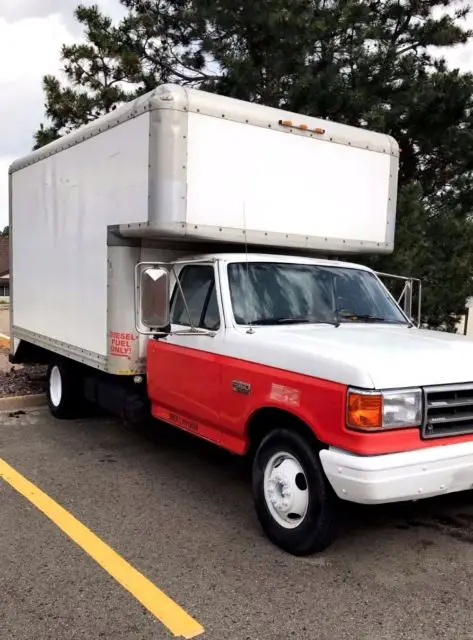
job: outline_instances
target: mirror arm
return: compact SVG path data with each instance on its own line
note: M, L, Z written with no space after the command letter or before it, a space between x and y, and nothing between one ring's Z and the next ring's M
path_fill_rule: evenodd
M157 339L165 338L172 334L171 326L170 322L167 326L159 330L157 329L150 329L150 334L153 338L154 339L159 340Z
M189 309L185 298L181 283L175 269L175 265L173 263L172 268L172 269L180 294L182 298L183 302L191 329L194 331L196 330L193 324Z

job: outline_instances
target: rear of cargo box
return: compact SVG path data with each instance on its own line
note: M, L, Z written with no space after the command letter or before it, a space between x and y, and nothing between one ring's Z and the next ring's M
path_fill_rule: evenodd
M12 321L13 349L23 340L74 358L97 368L106 369L108 346L107 314L109 265L108 261L107 228L110 224L144 221L147 217L148 194L149 113L144 113L82 142L12 169L10 177L10 197L12 300ZM133 261L131 261L131 282L133 278ZM129 303L133 306L133 287ZM131 307L131 328L133 328L133 311Z

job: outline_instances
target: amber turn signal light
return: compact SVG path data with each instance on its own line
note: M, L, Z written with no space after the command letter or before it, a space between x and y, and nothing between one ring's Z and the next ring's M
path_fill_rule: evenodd
M381 394L369 394L349 392L347 406L347 426L351 428L370 431L382 428L383 422L383 400Z

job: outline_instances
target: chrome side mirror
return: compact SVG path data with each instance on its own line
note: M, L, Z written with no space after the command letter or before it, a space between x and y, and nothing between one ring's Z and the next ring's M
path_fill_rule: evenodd
M170 274L168 269L160 266L146 266L139 271L137 291L138 296L137 313L137 322L143 326L151 332L162 330L168 327L170 320Z

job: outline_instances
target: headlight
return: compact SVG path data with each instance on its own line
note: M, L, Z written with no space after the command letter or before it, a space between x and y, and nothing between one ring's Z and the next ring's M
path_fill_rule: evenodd
M412 389L412 390L392 391L366 392L355 390L349 390L347 400L347 426L353 429L371 431L396 428L420 426L422 422L422 393L420 389Z

